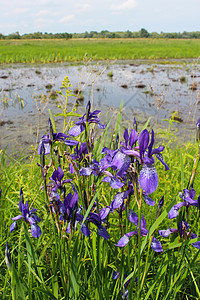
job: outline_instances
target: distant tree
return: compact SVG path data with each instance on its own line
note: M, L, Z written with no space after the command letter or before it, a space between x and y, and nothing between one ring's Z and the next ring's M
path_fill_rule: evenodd
M102 30L100 33L100 37L104 38L108 38L111 37L111 33L107 30Z
M5 39L5 36L4 35L0 33L0 40Z
M9 35L5 37L8 39L21 39L21 37L18 31L17 32L9 34Z
M159 38L160 37L159 33L155 32L151 32L149 36L149 37L154 38Z
M127 38L132 38L132 32L128 30L124 33L124 37Z
M133 38L137 38L141 37L140 32L133 32L132 35Z
M73 34L65 32L63 33L54 33L56 34L51 33L43 32L45 33L39 32L37 32L20 35L19 32L12 33L6 36L0 33L0 39L59 39L82 38L136 38L159 38L178 39L182 38L187 39L200 39L200 31L188 32L184 31L183 33L177 32L161 32L159 33L155 32L149 33L146 29L142 28L140 31L132 32L128 30L126 31L121 31L111 32L107 30L102 30L101 32L93 31L81 33L73 33Z
M149 36L149 34L147 30L143 28L140 30L140 37L143 38L148 38Z
M41 32L35 32L32 34L32 38L35 39L42 39L43 35L43 33Z

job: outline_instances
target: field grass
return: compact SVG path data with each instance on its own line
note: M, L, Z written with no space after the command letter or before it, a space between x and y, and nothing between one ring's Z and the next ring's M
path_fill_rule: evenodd
M70 40L2 40L0 42L0 64L9 63L45 63L68 62L76 62L83 61L86 57L95 60L103 60L110 59L108 60L141 59L150 59L154 60L161 59L179 59L198 58L200 55L200 40L183 40L161 39L83 39L74 39Z

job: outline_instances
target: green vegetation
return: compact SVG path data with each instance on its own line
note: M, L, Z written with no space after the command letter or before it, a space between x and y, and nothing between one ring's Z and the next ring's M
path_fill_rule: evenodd
M183 40L161 39L89 39L73 39L71 40L0 40L0 63L45 63L68 62L77 62L82 61L86 58L96 60L101 60L146 59L156 60L159 59L176 59L199 58L200 40Z
M133 122L135 128L131 132L132 124L125 130L122 120L122 104L118 113L113 116L115 126L109 130L110 117L107 127L103 126L97 117L98 111L91 113L90 101L79 124L75 126L70 120L71 116L79 116L74 109L68 111L68 97L73 93L67 76L63 82L63 88L59 93L65 98L65 104L61 108L61 112L53 117L50 110L49 137L44 137L40 145L40 156L36 150L31 156L25 157L21 154L17 160L7 155L6 150L0 151L0 248L0 299L54 300L75 299L101 300L106 299L121 300L125 292L128 300L137 299L158 299L169 300L200 299L199 245L200 241L191 234L195 233L200 237L199 214L199 200L200 188L199 184L200 176L198 163L200 158L199 137L199 129L196 136L197 142L179 145L174 150L170 146L175 138L172 131L173 121L169 120L169 129L155 133L155 141L148 121L142 127L139 120ZM169 167L168 171L155 156L155 165L160 183L149 196L156 202L154 206L146 204L141 182L138 176L142 169L154 166L152 155L158 154L160 150L166 163ZM134 149L130 167L126 171L127 156L121 175L116 173L120 168L117 164L123 155L122 148L130 153ZM189 204L179 207L178 218L169 219L168 214L173 205L180 202ZM184 219L184 225L179 232L175 232L168 237L160 236L159 230L165 230L171 227L177 229ZM129 243L123 246L115 246L127 232L134 234L130 238ZM62 132L58 132L53 119L60 116L64 119ZM154 236L161 242L162 250L154 251L152 245ZM130 220L129 208L139 215L136 224ZM21 214L21 209L23 217L17 219L16 226L10 233L10 225L15 221L10 219ZM119 204L120 199L111 205L116 196L126 192L132 191L124 197ZM93 134L97 124L102 128L99 136ZM79 147L73 146L71 140L79 142ZM146 220L148 233L144 230L144 216ZM107 180L102 181L106 174L113 182ZM114 165L113 158L121 153ZM30 210L27 214L27 205L24 209L27 200ZM164 206L159 202L164 195ZM72 134L70 139L62 133ZM72 184L63 180L73 179ZM115 168L109 165L111 158ZM88 226L90 233L82 226ZM145 148L148 153L143 157ZM150 141L148 131L152 133ZM112 182L120 186L113 187ZM106 169L98 169L106 165ZM140 157L135 155L140 151ZM32 209L37 207L37 213ZM109 149L119 150L110 152ZM189 223L189 230L185 221ZM164 145L165 149L158 147ZM101 160L101 165L96 164Z
M161 33L153 32L149 33L146 29L142 28L141 29L140 31L132 32L129 30L125 31L121 31L111 32L107 30L102 30L101 32L93 31L81 33L50 33L44 32L46 33L39 32L29 33L21 35L20 34L19 32L15 32L7 35L0 34L0 39L57 39L84 38L110 38L108 39L117 38L159 38L182 39L200 39L200 31L188 32L185 31L181 33L182 32L159 32Z

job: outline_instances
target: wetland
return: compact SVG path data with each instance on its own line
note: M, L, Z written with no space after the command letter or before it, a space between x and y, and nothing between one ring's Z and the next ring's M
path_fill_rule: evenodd
M48 132L48 126L49 108L53 114L61 112L59 107L63 100L58 92L66 75L69 79L74 96L69 99L68 105L72 108L75 102L77 112L82 113L84 107L90 99L94 108L99 108L103 113L107 112L107 119L118 111L121 102L123 101L123 121L125 127L135 116L141 125L150 117L153 127L157 122L161 128L168 126L168 122L162 120L169 120L174 113L174 128L179 136L183 136L183 132L187 129L187 136L191 138L190 132L195 128L196 121L199 117L199 109L200 66L195 60L173 61L166 63L141 60L112 61L96 62L90 61L80 64L61 63L53 64L25 64L1 65L0 71L0 149L9 149L22 150L24 147L37 144L42 132ZM60 120L57 116L56 121L59 127Z

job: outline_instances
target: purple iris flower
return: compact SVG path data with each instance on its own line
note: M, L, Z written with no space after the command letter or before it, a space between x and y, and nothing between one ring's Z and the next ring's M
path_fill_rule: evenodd
M132 231L128 233L127 233L120 239L116 245L116 246L123 247L127 245L129 241L129 238L134 235L138 236L139 227L138 222L138 217L136 213L130 209L129 212L129 219L133 224L137 226L137 231ZM161 243L154 237L152 239L151 245L152 249L156 252L161 252L163 251ZM142 214L141 225L141 236L145 236L148 234L148 230L146 228L146 221L143 215Z
M95 176L103 175L107 175L102 179L102 182L108 182L113 189L117 189L122 187L124 184L122 181L111 173L105 170L105 169L109 167L109 162L104 164L104 163L96 161L97 160L92 159L92 163L91 165L87 167L83 167L79 170L79 174L82 176L89 176L92 174Z
M38 154L41 155L42 153L42 149L44 146L45 152L44 154L49 154L50 152L50 145L55 142L58 141L62 142L69 146L74 146L80 143L74 140L68 140L69 136L63 133L53 133L53 128L52 123L50 117L49 119L50 133L46 134L48 135L43 135L42 139L40 141L38 149Z
M110 173L111 172L105 171L104 170L104 174L107 175L107 176L102 179L102 182L108 182L113 189L118 189L122 187L123 185L124 187L124 183L119 179L115 176Z
M134 190L133 183L131 182L129 182L128 186L128 190L124 192L118 193L115 196L113 200L110 205L111 209L117 209L121 207L123 208L124 206L124 200L127 199L128 195L132 195L134 194ZM145 201L148 205L153 206L155 205L155 201L152 200L147 194L143 193L143 196Z
M55 169L52 175L49 179L51 180L54 185L54 188L53 186L52 191L56 192L58 188L62 188L63 184L66 183L70 182L73 180L71 179L67 179L62 181L63 177L64 177L64 173L60 166L59 166L57 170Z
M83 167L79 170L79 174L82 176L90 176L92 174L95 176L99 175L101 172L100 168L99 167L99 162L94 159L92 159L92 161L91 165L90 165L87 167Z
M137 156L138 154L134 147L138 139L138 135L135 129L132 129L129 137L128 129L126 129L124 133L124 142L121 142L121 146L119 150L116 153L115 151L115 155L112 161L112 168L115 170L120 170L117 172L117 176L122 176L128 169L131 163L131 160L130 155L133 156Z
M139 182L142 189L148 194L149 194L153 192L157 189L158 183L158 177L156 169L154 165L155 159L154 161L153 155L155 155L161 162L165 167L165 171L170 169L169 168L166 163L165 163L161 153L164 149L163 145L153 149L154 139L154 132L152 128L151 136L151 140L149 144L149 133L146 129L141 132L141 133L139 137L139 145L140 157L142 165L142 169L141 169L139 177Z
M165 170L168 170L169 168L166 163L165 163L161 153L164 149L164 147L160 146L157 148L153 149L154 141L154 132L152 129L151 137L151 141L150 139L148 130L146 129L141 132L138 139L137 132L133 128L129 137L128 130L124 131L124 138L125 142L121 144L122 147L115 154L112 161L112 168L115 170L119 170L116 175L121 176L130 168L131 162L137 159L142 166L139 176L139 181L140 185L143 190L147 195L154 192L158 185L158 175L156 169L154 165L155 160L153 156L154 154L158 158L165 167ZM134 145L137 141L137 139L139 143L139 147Z
M170 234L174 233L174 232L179 234L180 237L185 239L188 240L189 238L192 239L197 238L197 235L193 233L188 232L189 228L189 224L186 221L182 220L179 225L179 229L170 228L166 230L159 230L159 232L160 236L164 237L168 237ZM195 248L200 249L200 241L193 243L192 244Z
M121 170L125 171L127 167L129 167L130 163L130 159L128 162L127 154L129 156L133 156L139 161L142 166L142 168L139 175L139 181L140 185L143 190L147 195L154 192L157 188L158 184L158 177L156 169L154 165L155 160L153 156L154 155L158 158L165 167L165 171L166 170L170 169L164 161L161 153L164 149L163 145L158 147L158 148L153 149L154 141L154 132L152 128L151 136L151 140L150 141L149 134L147 128L140 133L138 140L139 144L139 150L137 146L132 149L122 149L122 152L126 155L123 159L124 163L118 173L122 173ZM125 167L125 164L126 160L127 162Z
M98 234L104 238L105 240L109 239L109 235L107 231L103 226L102 224L110 211L109 207L100 211L99 214L92 212L90 212L88 218L85 218L89 221L87 222L91 222L97 226L97 230Z
M82 206L78 207L78 194L75 190L73 196L71 192L67 195L62 204L62 202L61 201L59 205L60 209L60 214L61 212L60 220L63 220L68 221L67 231L65 232L70 233L72 228L76 228L78 223L80 223L81 228L81 232L86 236L90 236L91 232L83 221L84 217L81 213L82 209ZM104 239L108 239L109 237L107 230L104 228L102 224L103 224L110 211L110 207L106 207L102 209L101 209L99 213L99 214L91 212L90 212L88 217L86 218L86 222L88 223L90 222L96 225L98 234L104 238Z
M81 224L81 231L85 236L89 236L91 233L87 226L83 223L82 222L85 216L81 215L82 207L78 207L78 195L77 191L74 191L74 195L70 192L65 198L62 204L61 200L59 203L60 216L60 220L65 222L66 220L68 223L68 225L66 231L67 233L71 233L72 228L76 229L78 223L80 222Z
M88 154L87 146L86 142L82 142L84 143L80 143L80 145L76 144L78 145L74 148L74 153L73 153L70 155L72 159L77 161L80 162L81 162L83 158L84 158L86 154Z
M69 221L72 217L73 212L78 206L78 193L76 192L72 195L71 191L65 198L63 202L63 203L60 204L60 212L65 220Z
M103 147L101 153L106 155L100 160L100 166L102 170L105 170L110 167L113 167L113 165L112 161L114 157L118 151L119 150L113 150L106 147Z
M130 282L130 278L125 284L124 286L125 290L122 288L121 291L122 299L123 299L127 300L128 298L128 290L127 288ZM116 279L120 278L120 275L118 271L113 271L112 278L113 279L115 280ZM126 279L128 275L126 273L124 276L124 280ZM135 278L136 283L137 282L137 278ZM125 299L124 297L125 295Z
M81 206L78 208L75 207L75 208L73 212L72 219L69 221L66 232L69 233L71 233L71 231L73 228L76 229L78 223L80 222L81 230L82 234L88 237L91 233L91 232L88 228L85 223L83 223L84 216L82 215L81 214L82 208Z
M107 124L104 125L100 123L101 121L98 117L97 115L101 112L100 110L96 110L92 112L90 112L90 102L89 100L86 110L88 111L80 118L78 119L81 121L75 122L73 123L76 124L76 125L71 128L68 133L70 136L74 136L75 137L82 133L85 130L86 126L86 122L88 122L88 124L94 123L98 125L99 128L104 129L106 128Z
M10 228L10 232L11 232L15 229L16 225L16 221L23 218L26 221L24 222L29 222L31 226L31 232L32 236L36 238L40 237L41 233L41 229L40 228L37 224L36 222L40 222L42 220L34 213L38 210L35 208L34 208L31 210L29 210L28 202L26 200L26 202L24 205L20 199L19 204L19 208L22 213L22 215L19 215L13 218L10 219L14 221L11 225Z
M85 159L87 163L88 159L88 157L86 156L88 153L87 146L86 142L82 142L84 143L77 144L77 145L74 149L74 154L73 152L70 156L74 162L76 167L77 167L77 162L79 162L79 163L84 159ZM73 163L69 163L69 171L72 175L74 172L74 170Z
M188 208L190 206L198 206L198 200L193 200L193 199L195 196L195 191L191 186L191 188L190 190L186 189L183 190L183 193L180 194L180 196L183 200L183 202L181 202L173 206L171 210L170 210L168 214L168 218L171 219L176 218L178 215L179 209L184 206L186 206Z

